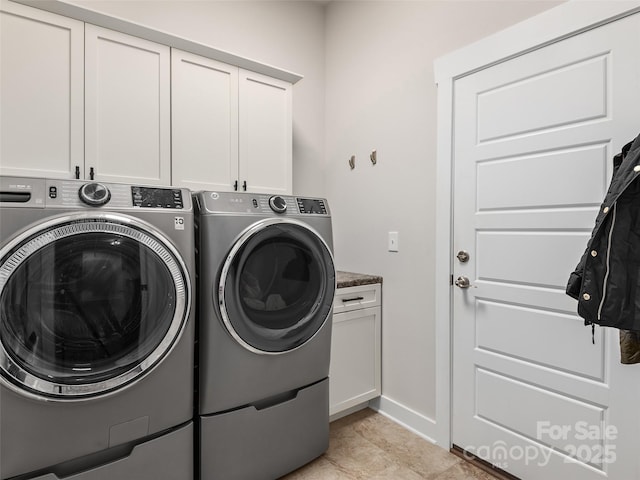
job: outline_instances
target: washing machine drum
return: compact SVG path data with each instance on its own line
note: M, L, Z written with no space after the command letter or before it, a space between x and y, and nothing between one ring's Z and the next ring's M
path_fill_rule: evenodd
M97 219L80 214L55 219L33 228L14 239L0 250L0 373L5 384L21 393L67 400L99 396L127 386L153 369L170 351L184 329L189 307L189 281L185 265L172 245L157 231L131 217L116 215L102 215Z
M217 294L221 314L228 331L242 346L255 353L274 354L285 353L300 347L312 339L330 318L335 292L335 269L330 249L318 233L304 223L292 220L268 219L255 224L244 232L231 250L222 269Z

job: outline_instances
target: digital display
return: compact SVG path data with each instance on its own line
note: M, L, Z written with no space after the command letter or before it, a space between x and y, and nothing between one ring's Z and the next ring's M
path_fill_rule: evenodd
M179 189L154 188L131 186L133 206L152 208L166 208L183 209L183 204L182 191Z
M297 201L301 213L312 214L328 214L323 200L317 199L298 198Z

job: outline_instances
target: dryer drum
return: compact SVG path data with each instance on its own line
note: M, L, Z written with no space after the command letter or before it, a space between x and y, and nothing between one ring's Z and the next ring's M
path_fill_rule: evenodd
M335 269L330 251L318 234L304 224L290 220L266 220L247 230L230 253L222 270L219 289L221 313L227 329L242 346L257 353L275 354L290 351L303 345L317 333L330 315L335 291Z
M115 215L92 218L81 215L58 218L46 227L36 226L10 243L0 253L0 372L4 381L15 390L62 399L86 398L106 393L122 387L150 371L170 350L182 333L189 306L188 280L184 264L171 245L149 225L127 216Z

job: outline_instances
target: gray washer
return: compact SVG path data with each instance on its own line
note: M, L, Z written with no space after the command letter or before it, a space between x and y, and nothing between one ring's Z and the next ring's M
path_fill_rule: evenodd
M201 478L206 480L225 479L274 479L323 454L328 445L328 379L331 337L331 317L336 280L332 252L332 232L330 211L325 199L240 193L201 192L195 195L199 277L198 285L199 311L199 393Z
M179 471L181 479L193 476L192 437L195 261L193 247L193 209L189 190L38 178L0 177L0 418L0 478L54 478L95 479L123 477L150 479L168 478L165 473ZM156 450L160 455L157 462L148 462Z

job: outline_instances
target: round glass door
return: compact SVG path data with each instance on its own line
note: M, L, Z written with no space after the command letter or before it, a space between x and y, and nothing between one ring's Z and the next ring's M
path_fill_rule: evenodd
M189 308L188 278L184 264L175 250L156 230L130 217L111 215L94 218L82 214L58 218L25 232L0 251L0 372L5 382L15 389L49 397L68 399L95 396L128 384L149 371L166 355L182 332Z
M223 320L230 333L242 346L256 353L276 354L290 351L303 345L317 333L327 320L331 312L335 290L335 269L331 253L327 245L317 233L301 222L279 219L268 219L255 224L244 232L229 254L222 270L218 292L218 299Z

